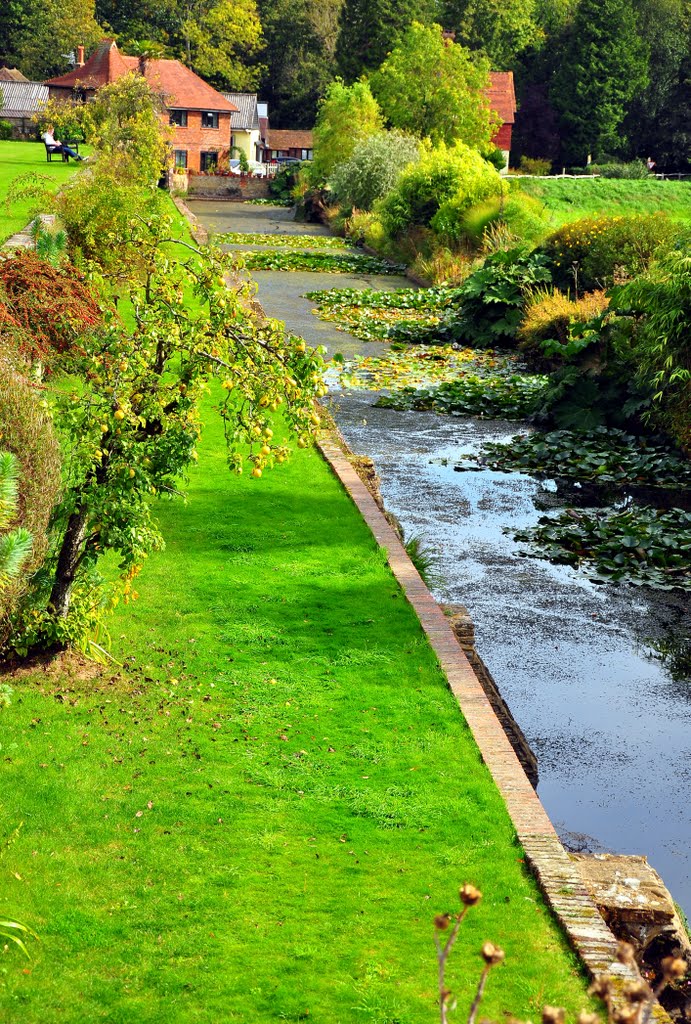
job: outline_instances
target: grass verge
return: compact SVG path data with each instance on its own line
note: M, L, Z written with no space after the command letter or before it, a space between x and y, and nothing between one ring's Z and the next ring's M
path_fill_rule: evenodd
M634 180L594 178L572 179L520 179L520 189L544 203L553 221L554 227L586 216L597 215L622 215L664 212L672 219L691 224L691 181L671 181L650 179Z
M480 966L478 947L488 937L506 948L508 962L493 973L485 1013L498 1020L506 1013L533 1019L545 1001L576 1011L585 1001L583 979L525 867L504 807L417 622L360 516L316 451L299 451L289 464L259 480L228 475L222 433L210 399L204 413L207 426L186 503L162 502L159 509L168 548L145 564L138 601L120 607L111 625L122 672L99 674L70 661L2 680L14 688L10 706L1 708L0 871L3 910L37 930L31 964L16 954L0 956L0 1016L30 1024L68 1024L101 1019L118 1024L314 1021L418 1024L435 1019L436 973L431 924L434 913L456 909L458 884L473 880L487 895L470 917L447 976L466 1011Z
M24 227L33 215L36 201L29 199L7 205L6 199L11 183L18 177L33 172L41 176L41 184L52 191L58 191L77 170L80 165L75 162L63 163L59 157L47 162L43 143L27 142L0 141L0 243Z
M477 974L479 942L491 937L507 950L507 964L493 975L486 1010L496 1020L506 1012L533 1018L544 999L576 1009L585 996L578 970L526 872L507 815L414 617L361 520L316 452L299 453L291 464L257 482L227 475L221 433L211 418L187 503L160 507L169 547L142 572L140 600L118 610L115 649L127 672L97 681L40 673L15 681L14 703L2 713L3 777L0 832L6 838L21 820L25 825L2 859L3 903L42 936L31 966L5 956L0 965L0 1009L26 1024L90 1020L199 1022L292 1020L421 1022L434 1019L435 965L431 939L431 914L455 908L457 884L468 879L486 891L449 970L452 987Z

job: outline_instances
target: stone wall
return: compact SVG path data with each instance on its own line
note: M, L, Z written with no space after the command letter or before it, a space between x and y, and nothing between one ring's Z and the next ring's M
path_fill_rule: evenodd
M249 175L189 175L188 195L192 197L206 197L211 198L237 200L263 198L269 198L269 182L263 178L256 178Z

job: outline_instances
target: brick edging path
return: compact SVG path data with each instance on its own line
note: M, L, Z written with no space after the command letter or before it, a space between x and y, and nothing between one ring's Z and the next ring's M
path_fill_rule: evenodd
M446 617L420 576L397 535L345 454L345 445L335 429L318 443L318 448L358 508L379 546L386 550L389 565L417 616L478 746L481 756L501 794L530 868L533 872L545 898L591 976L606 973L633 979L634 972L616 961L617 942L585 887L578 870L563 847L547 814L525 773Z

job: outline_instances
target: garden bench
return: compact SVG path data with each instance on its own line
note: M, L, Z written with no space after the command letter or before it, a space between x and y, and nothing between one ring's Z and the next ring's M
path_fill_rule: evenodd
M52 147L45 143L46 157L47 162L52 162L53 156L59 156L62 158L62 162L69 162L69 155L62 151L60 147Z

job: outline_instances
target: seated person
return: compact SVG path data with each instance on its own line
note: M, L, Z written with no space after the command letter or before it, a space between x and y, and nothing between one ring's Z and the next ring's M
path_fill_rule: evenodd
M53 153L66 154L81 162L84 158L79 155L76 151L55 139L53 134L54 130L54 125L47 125L44 132L41 136L47 148Z

